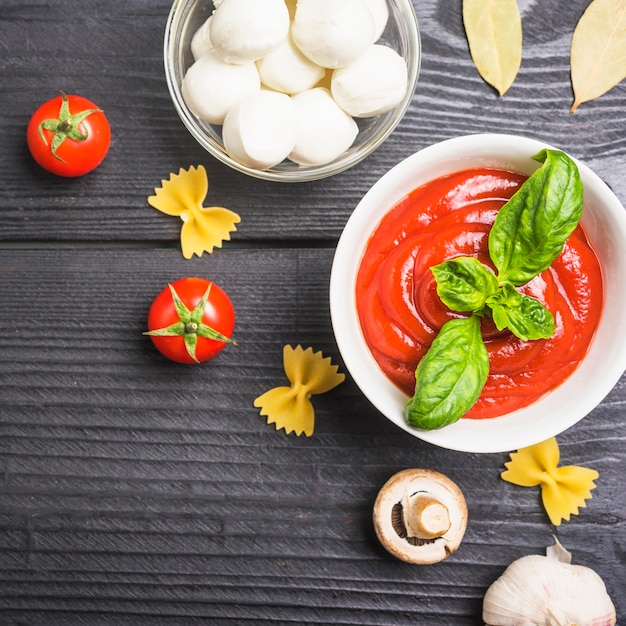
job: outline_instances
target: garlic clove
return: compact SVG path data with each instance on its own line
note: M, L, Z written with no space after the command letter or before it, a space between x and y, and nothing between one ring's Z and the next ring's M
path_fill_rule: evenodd
M529 555L512 562L502 575L488 588L483 601L483 620L487 626L614 626L616 622L615 608L607 593L604 583L597 573L588 567L568 564L546 556Z

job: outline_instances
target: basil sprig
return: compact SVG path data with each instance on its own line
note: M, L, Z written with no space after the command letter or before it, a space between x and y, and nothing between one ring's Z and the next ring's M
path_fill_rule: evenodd
M416 393L407 404L405 410L406 422L413 427L426 430L440 428L456 421L476 402L485 383L489 370L489 360L487 350L480 332L480 318L474 314L469 317L450 320L443 325L428 351L420 361L416 369Z
M532 158L544 164L534 172L499 211L489 234L489 253L496 270L496 274L474 257L457 257L430 268L437 282L437 292L443 303L453 311L471 315L446 322L416 369L415 395L405 404L405 419L410 426L424 430L436 429L455 422L473 406L482 391L489 372L488 354L480 330L480 318L489 315L499 330L507 329L524 341L551 337L555 330L555 322L551 312L538 300L521 293L517 289L548 268L561 253L565 242L579 223L583 206L583 191L577 166L564 152L545 148Z
M577 166L564 152L544 149L532 158L544 164L534 172L498 213L489 237L489 254L497 269L500 282L508 281L517 286L523 285L548 268L561 253L565 242L577 226L581 216L583 205L583 190Z

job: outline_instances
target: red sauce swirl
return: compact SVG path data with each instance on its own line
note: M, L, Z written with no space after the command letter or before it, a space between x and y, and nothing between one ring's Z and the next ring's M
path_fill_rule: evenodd
M488 251L488 236L497 212L527 178L523 175L505 170L481 168L466 170L434 180L414 190L385 215L368 241L359 269L356 285L357 309L365 339L376 361L388 377L410 397L414 392L416 367L445 321L461 314L450 311L440 300L430 267L458 256L473 256L492 267ZM506 331L499 332L489 318L483 318L482 331L490 358L490 373L480 398L464 418L487 418L499 416L530 404L558 385L573 372L587 351L599 321L603 299L601 267L580 224L565 244L563 252L550 268L519 289L523 292L540 300L555 317L556 331L550 339L525 342Z

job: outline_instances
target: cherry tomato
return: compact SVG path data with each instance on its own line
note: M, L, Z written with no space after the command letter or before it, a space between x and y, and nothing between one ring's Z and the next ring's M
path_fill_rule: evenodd
M109 148L111 135L109 123L103 112L92 102L80 96L66 94L61 91L61 95L42 104L32 115L27 128L27 142L32 156L39 165L50 172L65 177L76 177L86 174L98 166L104 158Z
M234 327L235 316L232 302L224 291L214 283L205 279L192 277L180 279L170 284L157 295L150 308L148 315L148 330L145 334L149 335L155 346L163 355L175 362L192 364L207 361L216 355L228 344L236 344L230 337Z

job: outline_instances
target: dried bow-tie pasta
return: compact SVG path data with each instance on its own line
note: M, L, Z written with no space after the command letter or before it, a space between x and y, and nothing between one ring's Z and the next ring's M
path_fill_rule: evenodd
M310 347L305 350L299 344L296 348L286 345L283 349L283 363L285 373L291 386L282 386L271 389L254 400L254 406L261 409L260 414L267 417L267 424L275 424L277 430L284 428L287 434L293 432L298 436L304 433L308 437L314 432L314 410L309 396L328 392L345 380L344 374L338 373L338 367L331 364L330 357L324 358L321 352L314 352Z
M558 444L555 437L510 454L510 462L505 463L506 471L502 472L501 478L506 481L521 486L529 487L540 486L543 505L553 525L559 525L563 519L568 520L572 514L577 514L579 508L586 506L585 500L591 498L591 490L595 488L595 481L599 476L597 471L587 468L575 466L558 467L560 455Z
M241 218L234 212L222 207L202 207L208 192L208 179L205 168L201 165L196 168L192 166L187 170L181 168L178 174L171 174L169 180L163 180L161 188L155 188L155 194L147 199L148 203L156 209L168 215L179 216L183 222L181 230L181 245L183 257L189 259L195 254L200 257L204 252L211 253L214 248L220 248L223 241L230 240L230 233L236 229L235 225Z

